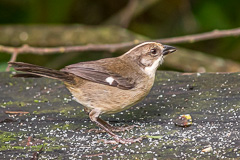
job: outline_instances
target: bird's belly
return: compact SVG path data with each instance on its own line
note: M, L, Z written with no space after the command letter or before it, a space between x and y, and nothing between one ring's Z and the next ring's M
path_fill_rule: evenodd
M130 107L143 99L149 92L152 86L143 89L139 89L123 90L116 87L113 87L100 84L96 84L96 82L93 86L92 83L86 83L84 87L76 88L72 88L70 87L68 88L75 98L77 102L78 102L90 110L94 109L98 109L99 110L103 113L109 114L119 112L124 110Z

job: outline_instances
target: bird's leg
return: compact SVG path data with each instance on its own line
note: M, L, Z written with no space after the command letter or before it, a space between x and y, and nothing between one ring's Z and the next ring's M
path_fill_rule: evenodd
M106 127L111 130L113 129L113 126L108 123L102 119L98 117L97 116L97 121L101 123Z
M110 124L98 117L97 118L98 123L99 122L107 128L113 132L115 131L113 131L114 127L110 125ZM102 133L107 132L105 130L95 129L90 129L89 132Z
M119 127L113 126L108 123L102 119L98 117L97 120L98 121L104 125L106 127L113 132L121 132L128 131L134 128L134 127L138 127L135 125L127 126L123 126ZM90 132L93 131L95 131L97 133L102 133L107 131L103 130L97 130L91 129Z
M102 119L98 117L97 116L97 121L98 121L104 125L106 127L113 132L121 132L128 131L135 127L138 127L135 125L127 126L123 126L119 127L113 126L108 123ZM90 129L89 132L102 133L107 132L104 130L94 129Z
M99 110L93 109L95 110L92 110L89 114L90 119L97 124L100 128L104 130L110 135L114 138L115 141L103 140L105 144L106 143L123 143L121 144L131 143L140 142L143 138L144 137L140 137L136 139L123 139L121 138L110 130L107 126L109 126L113 127L106 122L101 119L100 121L99 118L100 120L99 116L101 112Z

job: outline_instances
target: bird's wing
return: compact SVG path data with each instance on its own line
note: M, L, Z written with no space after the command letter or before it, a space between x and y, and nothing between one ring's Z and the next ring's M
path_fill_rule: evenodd
M75 75L82 78L93 82L111 86L120 88L121 89L128 90L134 88L135 84L132 79L133 78L128 77L124 77L124 76L113 72L108 69L107 68L105 63L103 64L102 65L101 61L91 61L87 62L82 62L75 64L67 66L60 71L62 71L74 74Z

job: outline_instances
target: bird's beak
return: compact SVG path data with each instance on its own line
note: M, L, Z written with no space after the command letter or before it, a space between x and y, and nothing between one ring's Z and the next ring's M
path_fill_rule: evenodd
M176 48L168 45L164 45L163 53L162 53L164 56L168 54L172 53L176 51Z

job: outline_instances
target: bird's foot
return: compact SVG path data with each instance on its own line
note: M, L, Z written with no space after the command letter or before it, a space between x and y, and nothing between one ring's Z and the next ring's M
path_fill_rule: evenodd
M136 125L132 125L130 126L125 126L117 127L113 127L112 130L114 132L121 132L128 131L136 127L140 127Z

